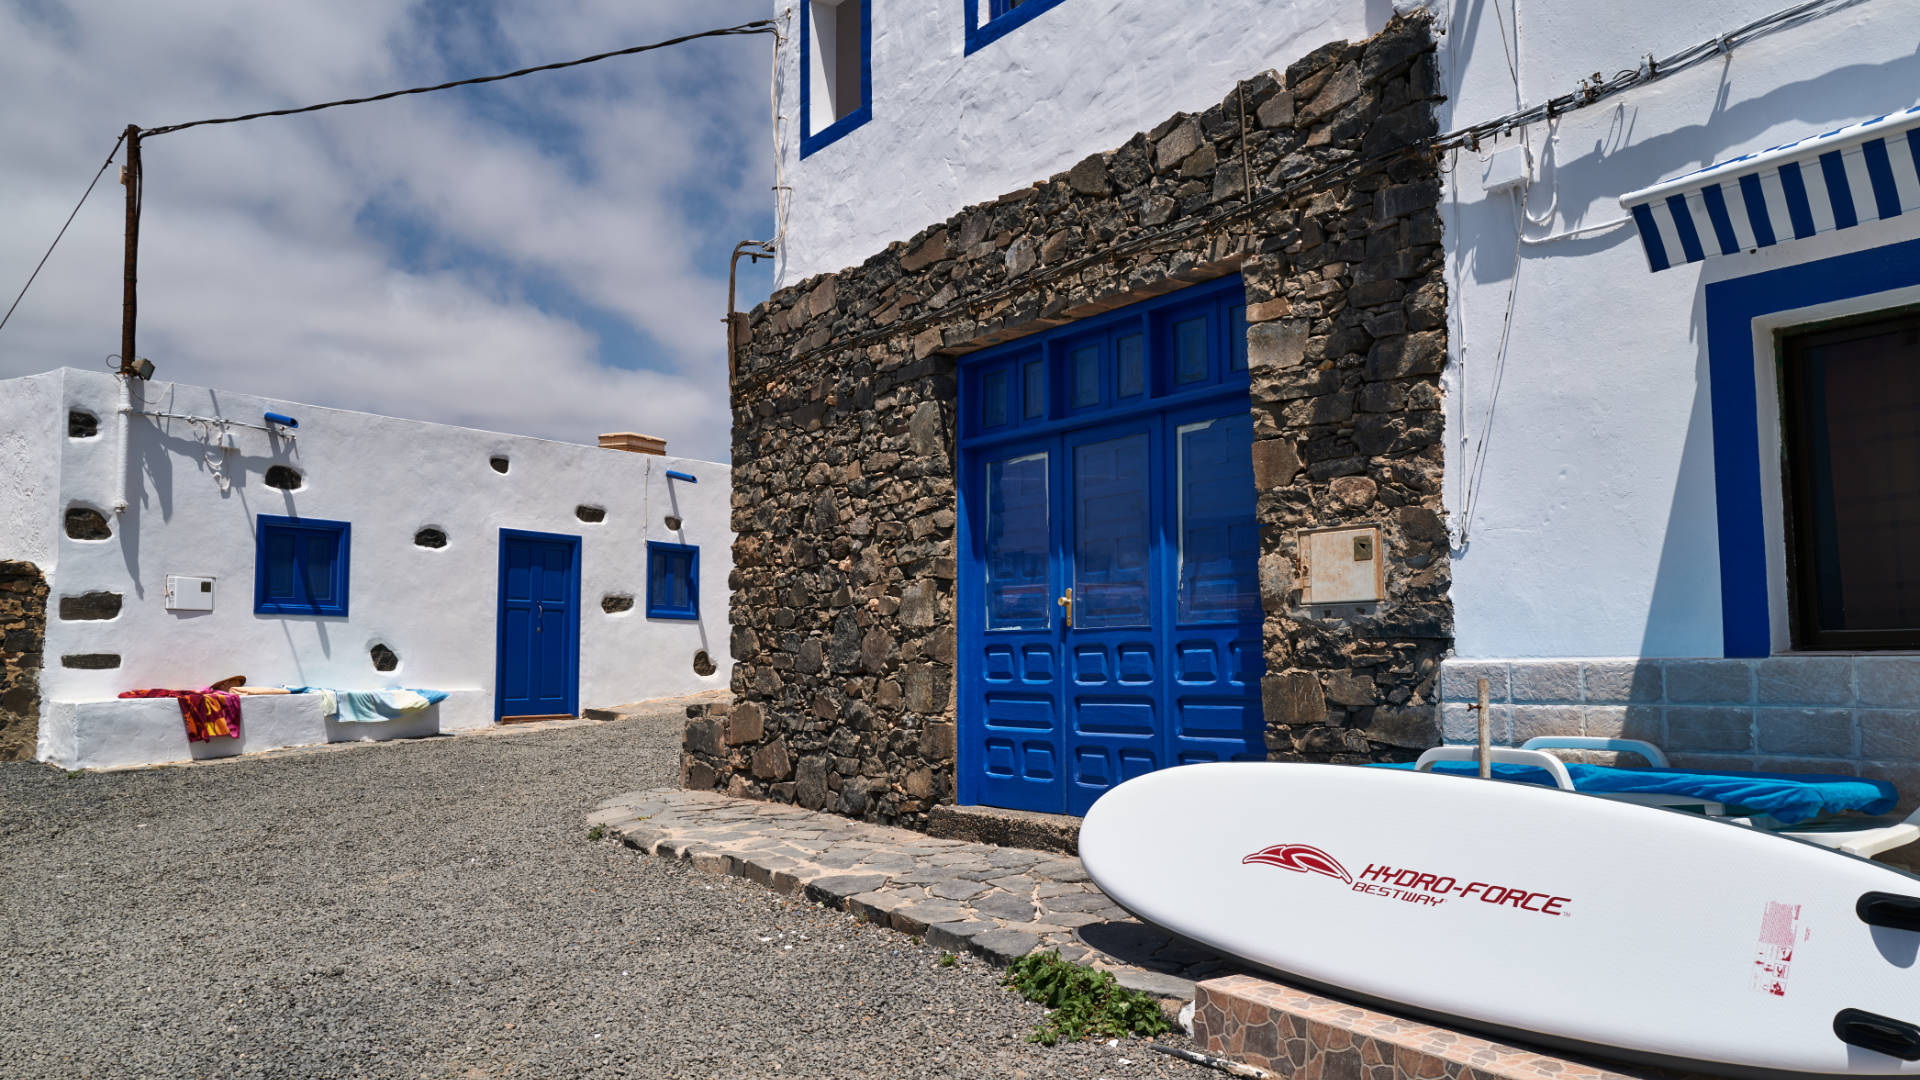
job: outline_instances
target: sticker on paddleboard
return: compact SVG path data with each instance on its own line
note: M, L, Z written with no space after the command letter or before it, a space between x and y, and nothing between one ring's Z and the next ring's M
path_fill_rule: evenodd
M1239 859L1242 865L1257 864L1333 878L1345 884L1351 891L1412 904L1437 907L1454 899L1465 900L1552 916L1565 916L1572 898L1512 885L1462 879L1456 876L1369 862L1356 878L1338 859L1318 847L1299 843L1270 844Z
M1800 938L1801 905L1768 900L1764 908L1754 962L1753 989L1777 997L1784 997L1796 946Z

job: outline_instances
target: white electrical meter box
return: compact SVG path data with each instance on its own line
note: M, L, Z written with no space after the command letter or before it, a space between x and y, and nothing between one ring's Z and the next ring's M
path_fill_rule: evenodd
M1376 526L1360 526L1311 531L1300 534L1299 544L1305 564L1305 586L1302 601L1311 605L1375 603L1384 599L1384 564L1380 529Z
M177 575L168 575L166 579L165 606L167 610L182 611L209 611L214 609L214 578Z

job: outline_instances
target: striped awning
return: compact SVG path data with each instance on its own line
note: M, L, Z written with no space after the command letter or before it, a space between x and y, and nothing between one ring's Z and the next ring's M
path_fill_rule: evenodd
M1636 223L1651 269L1657 272L1678 264L1700 262L1708 256L1746 251L1920 210L1920 104L1912 108L1755 153L1733 158L1620 197Z

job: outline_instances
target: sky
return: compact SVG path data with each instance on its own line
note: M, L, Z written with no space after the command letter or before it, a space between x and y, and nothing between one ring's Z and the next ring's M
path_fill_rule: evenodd
M670 454L726 461L730 448L723 322L728 258L735 243L772 235L771 36L711 39L560 72L308 115L194 129L145 139L137 352L156 364L155 378L342 408L592 444L598 432L634 430L666 437ZM0 0L0 312L11 302L121 131L351 97L556 61L771 16L767 0L166 0ZM124 200L116 168L108 170L0 336L0 379L63 367L100 368L119 350ZM741 260L741 309L766 297L772 272Z

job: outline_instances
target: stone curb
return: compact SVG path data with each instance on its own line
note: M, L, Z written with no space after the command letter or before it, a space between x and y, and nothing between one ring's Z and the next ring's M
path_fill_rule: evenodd
M744 878L772 890L847 912L858 920L922 938L928 945L1002 967L1037 949L1057 949L1063 958L1110 972L1121 986L1152 995L1173 1011L1194 998L1194 980L1230 973L1234 966L1132 919L1094 888L1076 857L930 837L913 831L855 822L786 805L740 800L710 792L663 790L614 796L586 817L642 853L688 862L701 871ZM1124 952L1147 958L1152 968L1132 963L1089 945L1079 929L1092 925Z

